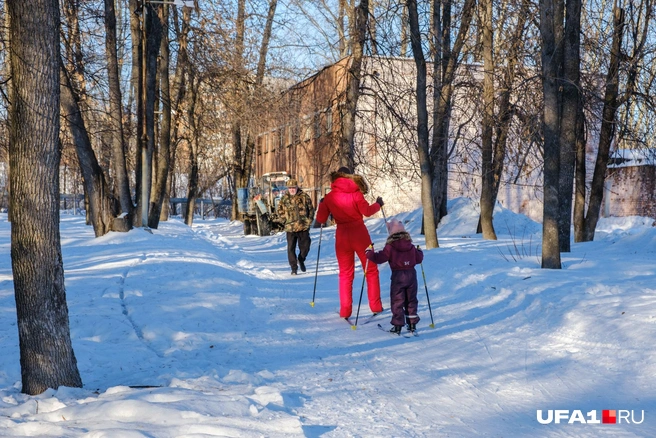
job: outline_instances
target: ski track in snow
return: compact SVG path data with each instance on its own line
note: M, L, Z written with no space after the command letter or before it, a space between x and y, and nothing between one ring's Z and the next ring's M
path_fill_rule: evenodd
M498 254L515 244L514 237L488 242L455 233L440 239L440 248L426 253L425 270L435 328L431 324L422 275L418 268L420 337L392 337L375 326L389 324L390 312L352 331L337 315L337 266L334 254L334 228L323 229L315 306L311 307L319 230L313 230L307 273L290 277L284 234L266 237L242 236L240 226L222 221L197 221L191 229L173 220L149 236L139 230L98 238L63 234L67 288L70 292L71 330L86 388L97 389L95 396L25 399L0 388L0 436L110 436L222 436L393 437L654 436L654 422L640 428L539 425L535 419L536 409L647 409L647 424L652 414L656 356L649 347L656 333L656 291L652 285L655 257L640 235L610 235L619 246L635 240L645 259L624 261L607 240L574 247L560 272L541 270L532 256L508 260ZM377 245L385 241L385 229L381 218L366 222ZM383 306L389 309L389 267L380 265ZM353 302L357 305L363 267L356 267ZM167 420L159 425L127 412L148 413ZM612 261L616 273L608 276L598 264ZM360 322L370 314L365 295L360 312ZM412 223L407 224L418 244L424 244ZM154 386L155 390L129 389L129 385ZM20 412L24 419L15 420L4 412ZM50 427L47 435L34 427ZM35 399L41 414L34 415Z
M579 397L565 395L587 393L587 387L557 374L550 379L536 378L536 371L549 363L540 358L540 350L525 340L512 354L522 357L520 368L513 371L500 381L484 379L478 374L467 371L468 361L444 361L436 364L412 363L413 354L420 356L425 344L434 346L436 338L448 343L456 339L480 345L480 353L470 360L490 370L489 374L502 376L508 372L508 363L499 368L501 358L507 357L507 351L497 360L494 353L496 342L509 343L501 338L496 339L496 333L503 330L504 322L517 317L526 322L526 340L536 319L541 319L540 312L562 298L562 293L551 298L539 284L540 270L522 268L508 272L505 261L493 275L498 279L490 281L489 274L476 273L477 266L468 265L453 274L454 282L450 286L442 283L440 288L454 291L431 301L436 329L427 328L430 319L423 289L420 284L421 337L415 338L390 339L388 335L365 325L350 333L344 333L343 324L329 320L325 339L317 340L307 336L308 331L292 330L302 344L318 344L317 348L325 350L328 344L341 344L345 353L338 360L322 358L315 370L316 377L309 380L310 370L299 367L280 376L288 391L303 394L304 404L291 411L312 422L332 423L340 425L324 436L359 436L352 432L364 417L373 424L368 434L390 436L431 437L461 431L456 436L468 435L505 436L512 430L519 436L536 433L530 421L524 421L518 429L512 427L498 434L491 430L484 434L465 417L479 414L486 418L492 413L498 418L516 418L518 408L525 396L570 405L581 404ZM584 341L573 332L549 334L550 348L565 349L568 355L584 349L608 349L611 345ZM212 234L204 237L222 249L238 250L242 258L246 258L250 251L257 251L258 242L248 238ZM329 250L322 249L320 276L336 271L325 269L325 262L335 256L330 230L324 230L322 247L330 242ZM467 414L462 418L441 418L444 403L459 404ZM285 251L284 235L271 237L264 247L283 255ZM285 279L286 257L279 257L282 273L275 277L283 280L281 286L284 296L291 294L288 283L304 278ZM426 367L421 380L403 370L413 366ZM468 291L492 283L493 287L486 286L489 293L469 298ZM388 272L381 271L381 288L384 301L389 282ZM513 378L528 384L518 392L520 399L507 405L514 397L517 385ZM434 397L435 385L450 389L443 391L450 395ZM305 385L293 384L297 372L305 376ZM465 242L451 247L457 255L469 245ZM339 404L340 398L345 400L346 410L324 408ZM357 302L356 292L360 272L356 269L353 302ZM327 382L338 391L334 395L326 395ZM324 296L326 285L320 283L317 296ZM490 406L486 401L505 393L499 400ZM309 325L317 321L310 318L297 316ZM589 431L589 436L604 435L605 431ZM553 436L572 436L566 431L560 431ZM309 260L317 250L314 240ZM322 414L319 418L311 413L319 409ZM432 375L436 380L422 381ZM348 421L352 414L359 420ZM456 400L451 393L460 394ZM336 286L327 293L335 293ZM522 288L516 290L517 281ZM261 278L257 272L250 274ZM367 306L365 297L363 311Z

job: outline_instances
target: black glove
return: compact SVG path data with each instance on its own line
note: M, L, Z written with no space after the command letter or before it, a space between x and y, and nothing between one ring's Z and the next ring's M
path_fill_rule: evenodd
M382 197L378 196L375 202L379 204L381 208L382 207L384 206L384 203Z
M365 252L373 251L374 249L374 245L372 242L365 250Z
M322 199L321 197L319 201L321 204L324 200L323 196Z

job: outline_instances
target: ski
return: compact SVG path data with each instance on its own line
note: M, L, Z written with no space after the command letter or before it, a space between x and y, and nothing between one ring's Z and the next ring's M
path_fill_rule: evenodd
M345 321L352 327L353 327L353 323L351 322L350 317L348 318L341 318Z
M417 330L411 332L407 331L400 333L397 334L389 331L389 329L384 328L381 324L377 324L377 327L381 330L387 333L391 334L395 334L398 336L402 336L406 338L419 337L419 332L418 334Z
M403 336L407 338L418 337L419 335L417 331L417 330L413 331L407 331L403 333Z
M389 334L399 336L402 334L400 333L394 333L389 331L389 329L384 328L381 324L377 324L377 327L381 330Z
M377 312L379 313L374 313L371 315L363 319L360 325L364 325L369 323L375 320L379 316L384 312Z

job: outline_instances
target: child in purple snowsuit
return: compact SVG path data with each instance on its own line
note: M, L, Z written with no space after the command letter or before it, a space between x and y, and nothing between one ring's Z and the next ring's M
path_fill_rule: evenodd
M420 319L417 313L418 302L417 297L417 290L418 286L415 265L423 262L423 252L412 244L412 240L401 222L392 218L387 225L389 235L383 250L375 252L372 244L366 250L366 257L378 265L388 261L392 271L390 291L390 304L393 316L391 322L393 326L390 332L400 334L402 326L407 323L409 331L414 331Z

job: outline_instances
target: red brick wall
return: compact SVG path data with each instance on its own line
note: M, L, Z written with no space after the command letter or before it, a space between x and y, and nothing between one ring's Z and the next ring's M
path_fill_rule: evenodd
M650 165L623 167L609 169L609 174L607 178L607 187L611 190L606 190L605 195L604 211L606 216L630 216L635 215L656 218L656 166Z

